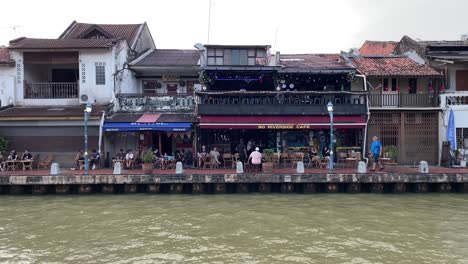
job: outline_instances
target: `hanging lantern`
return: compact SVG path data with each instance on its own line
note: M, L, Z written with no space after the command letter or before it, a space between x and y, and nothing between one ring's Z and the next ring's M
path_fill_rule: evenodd
M421 87L420 86L419 91L423 91L423 88Z
M294 84L292 82L289 86L289 88L293 89L294 88Z
M282 88L284 89L288 86L286 84L282 84Z
M281 89L280 85L279 84L276 88L277 91L280 91Z

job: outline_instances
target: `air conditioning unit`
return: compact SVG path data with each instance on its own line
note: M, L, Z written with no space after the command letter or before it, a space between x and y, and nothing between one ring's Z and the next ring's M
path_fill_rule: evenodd
M194 90L197 91L202 91L202 85L200 84L194 84Z
M92 104L94 103L94 99L93 97L88 95L89 94L82 93L81 95L80 93L79 101L80 99L80 104L87 104L88 102Z

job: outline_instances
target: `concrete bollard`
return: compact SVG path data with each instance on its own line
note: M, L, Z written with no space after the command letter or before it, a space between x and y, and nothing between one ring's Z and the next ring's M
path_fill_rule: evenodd
M183 172L183 168L182 161L181 163L180 161L176 163L175 175L176 174L182 174Z
M52 163L50 171L51 176L52 175L56 175L60 173L60 168L58 163Z
M429 169L427 161L420 161L419 166L419 172L422 173L429 173Z
M122 173L122 164L120 162L116 162L114 165L114 167L113 174L117 174L117 175Z
M238 161L236 165L236 173L244 173L243 163L240 161Z
M367 173L367 167L365 162L363 161L359 161L358 166L358 173Z
M299 173L304 173L304 163L302 161L298 161L300 162L297 162L297 168L296 172Z

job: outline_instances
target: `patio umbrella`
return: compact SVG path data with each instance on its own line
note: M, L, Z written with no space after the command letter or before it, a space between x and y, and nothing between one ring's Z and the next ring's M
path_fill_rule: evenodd
M447 129L447 139L450 143L451 150L455 150L457 148L456 144L455 125L455 119L454 114L452 109L450 109L450 111Z

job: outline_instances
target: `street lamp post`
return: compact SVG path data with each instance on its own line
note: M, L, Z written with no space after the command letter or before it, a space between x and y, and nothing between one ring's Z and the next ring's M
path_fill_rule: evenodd
M333 104L330 100L327 105L327 109L329 113L330 119L330 160L329 165L330 173L334 172L333 171L333 163L334 159L333 150L333 109Z
M85 107L84 112L84 142L85 146L84 159L85 171L85 175L88 175L89 173L89 162L88 143L88 119L90 114L92 110L92 106L91 103L88 102Z

